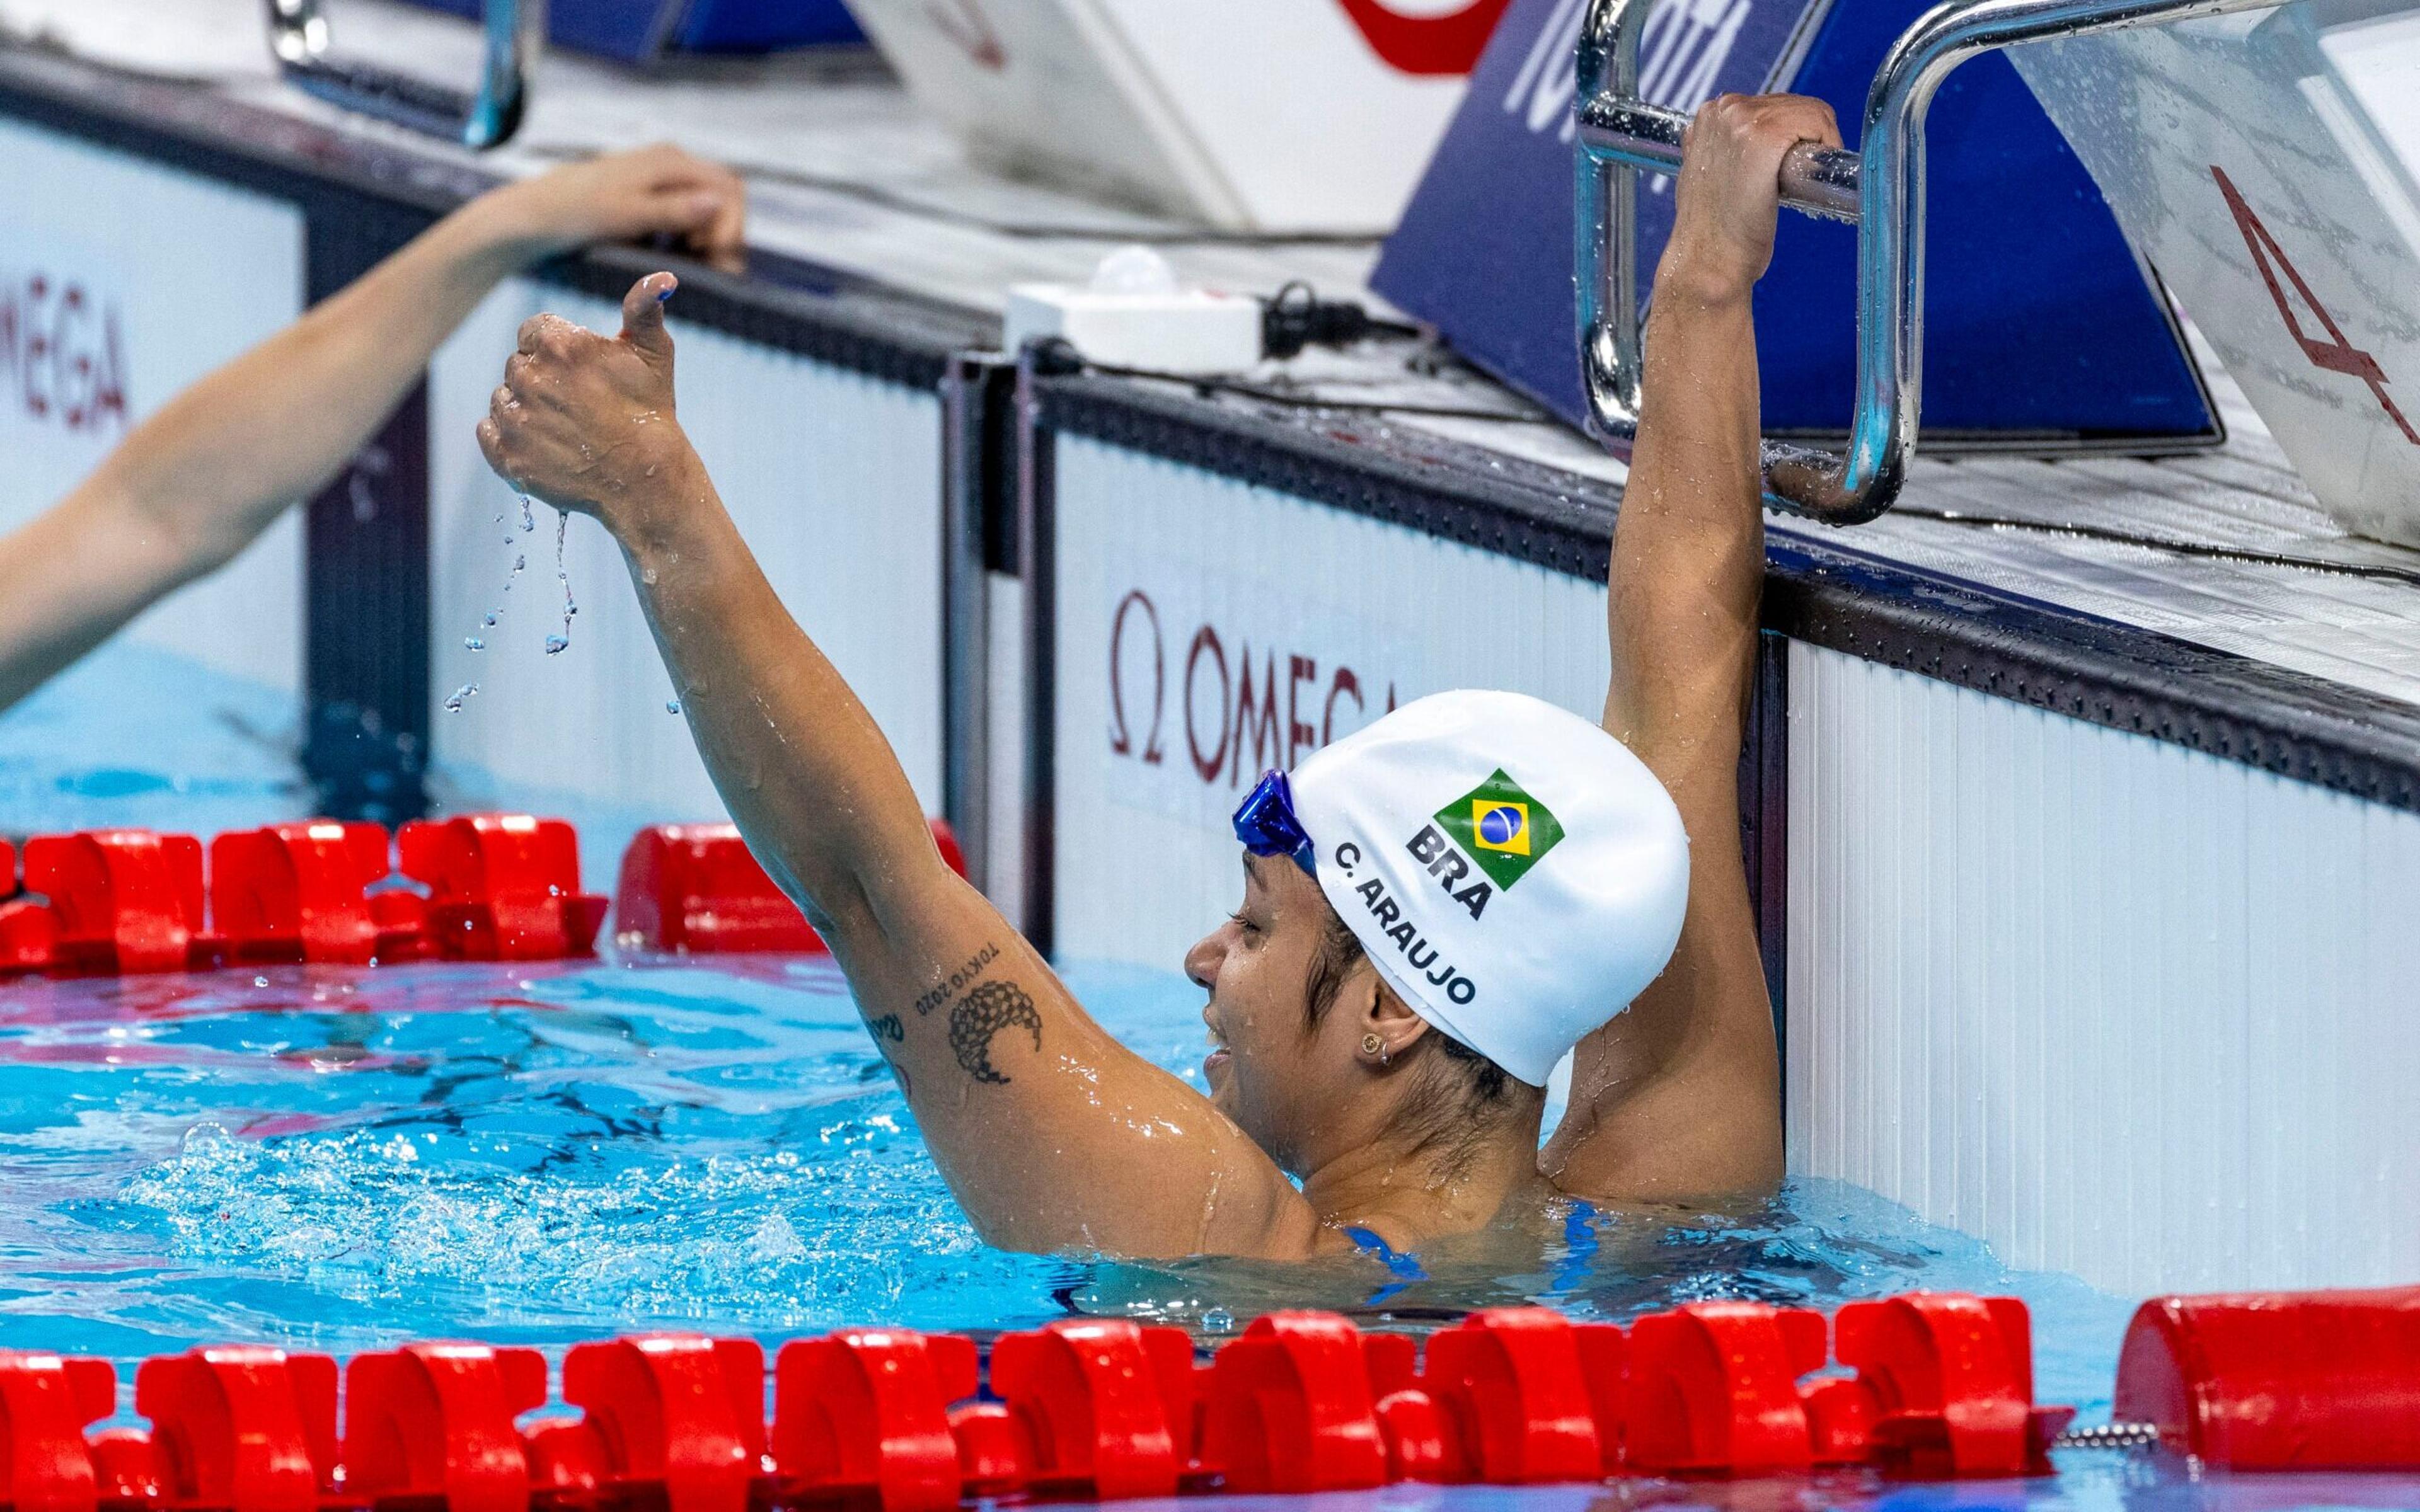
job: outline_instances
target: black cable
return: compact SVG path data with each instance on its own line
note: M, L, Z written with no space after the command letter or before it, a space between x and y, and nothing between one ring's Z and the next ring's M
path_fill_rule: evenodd
M1415 326L1371 316L1365 306L1355 301L1322 301L1309 282L1298 279L1287 282L1264 303L1263 346L1266 356L1282 360L1297 355L1307 345L1343 346L1376 334L1417 339L1423 333Z
M1339 412L1472 420L1511 424L1560 424L1544 412L1524 413L1504 410L1356 400L1335 400L1269 389L1238 379L1101 363L1086 360L1063 337L1049 337L1032 343L1036 370L1046 376L1070 376L1083 371L1109 377L1183 384L1203 395L1225 394L1288 408Z
M2420 588L2420 569L2383 563L2345 563L2142 534L2102 526L2055 523L1900 503L1895 505L1889 513L1973 528L2004 529L2074 536L2102 542L2163 551L2180 556L2397 582Z

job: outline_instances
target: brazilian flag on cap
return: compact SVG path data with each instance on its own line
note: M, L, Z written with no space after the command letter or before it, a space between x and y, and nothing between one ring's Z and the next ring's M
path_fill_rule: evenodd
M1564 831L1551 810L1525 791L1499 766L1486 781L1436 812L1434 818L1440 828L1452 837L1497 886L1508 890L1564 838Z

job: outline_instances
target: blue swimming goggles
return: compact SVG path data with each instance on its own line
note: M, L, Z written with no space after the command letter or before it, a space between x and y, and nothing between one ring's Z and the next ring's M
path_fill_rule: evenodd
M1315 877L1313 845L1295 814L1288 778L1283 771L1272 768L1266 772L1234 812L1232 825L1238 840L1250 854L1263 856L1289 856L1305 872Z

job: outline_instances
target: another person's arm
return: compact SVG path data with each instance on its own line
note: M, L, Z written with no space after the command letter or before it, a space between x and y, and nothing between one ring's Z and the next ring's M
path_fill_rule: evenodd
M1603 722L1652 769L1677 802L1691 841L1690 890L1683 933L1669 965L1633 1005L1576 1048L1570 1113L1546 1148L1542 1163L1567 1191L1621 1200L1713 1198L1770 1189L1782 1171L1778 1059L1739 839L1736 768L1754 662L1763 562L1758 373L1749 295L1772 256L1780 161L1798 141L1840 142L1829 106L1802 97L1722 97L1702 108L1691 127L1677 187L1676 228L1659 267L1645 348L1642 414L1613 543L1609 614L1614 670Z
M179 393L139 426L67 498L0 542L0 708L5 708L85 654L162 595L229 561L292 504L327 484L421 378L434 350L502 279L543 257L590 241L672 233L709 258L731 259L740 248L745 193L735 175L668 147L586 162L491 192L464 206L298 322Z
M478 436L490 465L516 487L556 505L596 515L618 541L705 763L731 813L768 872L831 943L872 1037L893 1069L945 1179L984 1236L1005 1248L1170 1256L1214 1253L1301 1257L1318 1241L1314 1213L1263 1151L1203 1097L1122 1046L1084 1012L1042 958L980 893L942 864L906 774L867 709L779 600L735 527L675 417L673 347L660 309L675 282L660 272L634 285L624 304L624 334L613 340L548 316L528 323ZM1108 867L1150 865L1152 857L1114 856Z

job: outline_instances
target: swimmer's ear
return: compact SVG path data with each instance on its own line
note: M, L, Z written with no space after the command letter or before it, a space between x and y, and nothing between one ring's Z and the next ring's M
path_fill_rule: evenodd
M1388 1062L1408 1053L1430 1026L1380 978L1365 960L1359 968L1369 974L1369 995L1361 1010L1361 1034L1375 1034Z
M670 271L658 271L639 280L628 292L622 305L623 326L619 338L635 348L652 364L669 368L674 357L674 345L665 325L664 304L677 288L677 279Z

